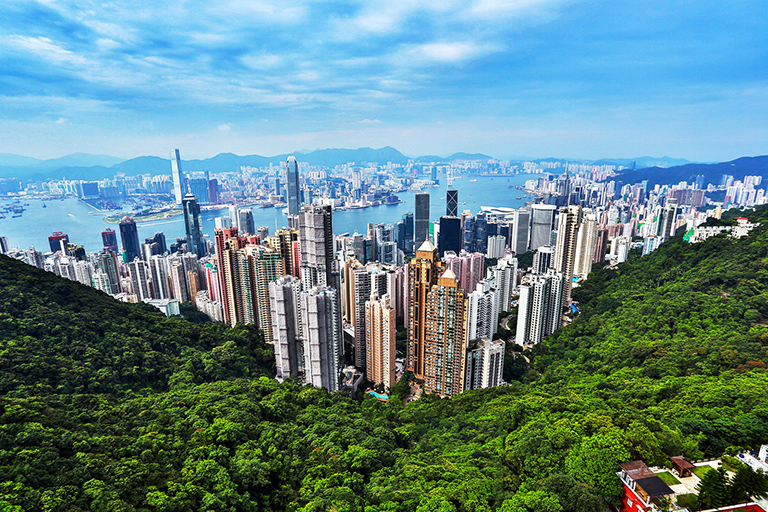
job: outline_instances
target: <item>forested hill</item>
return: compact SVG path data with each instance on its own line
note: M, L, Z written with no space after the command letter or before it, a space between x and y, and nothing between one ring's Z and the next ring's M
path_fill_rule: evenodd
M650 464L665 464L669 455L717 455L732 447L754 447L768 439L768 356L768 227L759 227L743 240L716 238L690 247L677 237L647 257L628 262L615 270L597 270L576 293L583 315L528 355L533 364L522 382L442 400L430 396L409 404L368 399L361 402L290 382L281 384L218 359L228 334L147 313L136 306L106 305L103 295L69 284L1 258L2 377L6 394L0 400L0 508L6 510L190 511L195 510L422 512L432 511L601 512L620 490L615 473L619 462L641 458ZM249 330L231 333L238 358L254 357L258 369L260 342L249 342ZM163 377L140 370L148 361L130 359L131 346L138 357L154 351L153 360L165 361ZM66 323L64 311L88 310L90 316ZM131 314L152 336L132 334ZM48 365L49 371L32 375L32 362ZM100 317L90 309L91 296L105 313ZM131 381L128 359L142 378ZM110 365L98 363L99 353L109 353ZM178 369L186 350L193 362ZM118 372L109 379L102 379L102 369ZM49 321L58 328L31 330ZM404 396L403 385L397 385L393 397ZM60 371L54 382L46 373Z
M242 327L232 330L221 324L200 325L176 319L168 319L153 306L120 303L102 292L0 255L0 394L33 395L81 393L119 394L144 388L162 392L177 382L197 383L274 374L274 356L271 347L264 344L260 332L254 328Z

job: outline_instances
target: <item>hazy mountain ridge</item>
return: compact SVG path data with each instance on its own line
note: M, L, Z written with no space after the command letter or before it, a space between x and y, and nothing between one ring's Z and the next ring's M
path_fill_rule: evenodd
M758 175L768 179L768 155L763 156L743 157L727 162L708 164L694 163L666 168L655 167L632 170L627 170L615 178L624 183L635 183L647 179L649 185L676 183L682 181L693 181L694 176L703 175L705 185L708 183L719 184L722 174L732 175L736 179L743 179L745 175Z

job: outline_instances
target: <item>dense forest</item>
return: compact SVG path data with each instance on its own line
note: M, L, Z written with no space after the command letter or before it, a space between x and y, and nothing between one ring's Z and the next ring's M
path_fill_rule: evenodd
M752 216L765 224L740 241L721 236L690 246L677 236L648 256L632 260L613 269L597 270L574 293L581 315L524 356L531 361L508 386L466 393L447 400L429 396L403 406L404 383L396 385L390 402L359 398L273 379L272 349L262 343L258 330L170 319L146 306L117 303L102 293L0 256L0 510L101 511L405 511L602 512L621 492L615 473L620 462L643 458L648 464L667 464L669 455L714 456L768 442L768 213L763 209Z

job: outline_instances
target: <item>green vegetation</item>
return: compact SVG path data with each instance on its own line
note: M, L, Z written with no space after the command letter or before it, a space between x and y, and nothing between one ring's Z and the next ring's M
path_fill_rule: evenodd
M660 473L657 473L657 475L662 481L668 485L676 485L680 484L680 482L674 475L669 472L664 472Z
M740 241L719 237L689 246L678 236L647 257L635 258L613 270L596 270L575 293L583 315L531 351L512 355L504 369L512 385L441 399L430 395L403 406L408 384L396 385L387 404L371 399L357 400L290 382L274 382L272 352L255 329L169 319L147 306L118 303L101 293L0 256L0 502L0 510L131 511L251 510L270 511L527 511L598 512L617 499L622 487L615 475L618 463L641 458L650 465L665 464L673 454L695 459L760 445L768 431L768 321L768 228L762 226ZM714 503L743 489L743 481L721 483L711 470L702 476L713 482L699 499Z
M712 467L708 465L703 465L705 466L699 466L695 467L692 471L694 475L696 475L699 479L703 479L706 474L714 469Z
M702 508L714 508L748 502L752 496L764 496L768 491L768 480L762 472L756 473L750 466L741 465L735 473L731 476L724 465L715 470L708 471L701 480L697 487L698 494L697 499Z

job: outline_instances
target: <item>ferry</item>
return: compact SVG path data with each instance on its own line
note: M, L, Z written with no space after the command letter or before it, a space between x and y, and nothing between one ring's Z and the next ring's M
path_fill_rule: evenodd
M13 215L12 218L18 218L23 216L20 214L16 215Z

